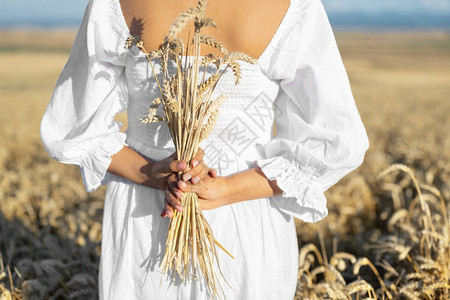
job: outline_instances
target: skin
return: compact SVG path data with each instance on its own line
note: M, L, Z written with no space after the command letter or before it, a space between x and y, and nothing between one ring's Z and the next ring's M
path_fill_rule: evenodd
M176 159L176 152L161 161L153 161L143 156L129 147L126 146L116 154L112 156L112 160L108 168L108 172L121 176L133 182L152 188L164 190L168 189L168 180L169 176L186 170L188 166L185 162ZM204 152L200 148L196 155L192 160L190 170L184 174L184 178L193 184L197 183L208 175L213 178L217 175L216 170L207 167L203 160Z
M208 27L202 29L202 34L210 35L225 44L229 50L244 52L255 58L259 58L262 53L272 39L289 6L290 0L228 0L224 1L214 0L209 0L206 9L206 16L213 19L217 25L217 28ZM126 22L131 33L140 35L148 52L157 49L167 34L170 26L180 13L195 5L198 0L120 0L122 11ZM203 47L201 55L212 53L221 54L209 47ZM180 36L186 41L190 30L185 30ZM185 28L193 28L189 22ZM192 38L192 31L190 37Z
M216 171L208 167L203 161L203 150L199 150L192 162L192 168L184 174L182 180L178 180L176 174L187 169L185 162L177 161L175 153L162 161L154 162L144 157L128 147L124 147L121 151L114 155L108 171L140 184L165 191L165 208L161 214L162 217L172 217L174 209L182 212L183 208L180 200L183 192L196 192L199 197L200 208L204 210L212 209L239 202L268 197L282 193L276 182L268 180L259 167L256 167L224 177L218 176ZM216 22L218 29L206 28L203 33L213 36L226 45L229 50L244 52L258 59L270 42L289 6L289 0L248 0L244 1L238 0L216 1L209 0L206 14ZM140 35L148 52L158 48L161 42L167 34L167 30L179 14L194 5L195 1L169 0L162 1L120 0L123 15L131 33ZM209 53L214 53L214 49L203 47L201 55ZM188 31L181 33L182 38L187 41Z

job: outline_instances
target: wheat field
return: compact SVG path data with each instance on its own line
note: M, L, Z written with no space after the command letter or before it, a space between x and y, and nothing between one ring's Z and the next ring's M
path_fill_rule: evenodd
M317 224L297 223L300 252L297 299L448 299L450 295L450 242L449 238L450 158L450 33L437 32L367 33L337 33L337 39L350 79L357 104L371 143L363 165L327 192L329 216ZM67 58L75 32L54 31L48 32L0 31L0 127L0 291L0 299L96 299L104 187L90 194L85 191L77 167L60 164L50 159L40 143L39 123L57 78Z

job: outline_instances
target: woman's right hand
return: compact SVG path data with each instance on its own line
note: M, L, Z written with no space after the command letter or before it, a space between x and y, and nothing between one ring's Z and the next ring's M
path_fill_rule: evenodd
M178 181L177 172L168 173L162 172L159 174L164 175L165 181L165 207L160 215L163 217L172 217L174 209L180 212L184 210L181 202L182 192L176 185ZM191 169L183 174L181 180L190 183L191 185L195 185L204 179L217 177L217 171L214 169L207 166L203 160L204 152L200 147L196 155L191 161ZM165 165L177 166L174 162L167 161ZM167 170L163 168L162 171ZM170 157L166 158L170 160ZM163 164L164 159L161 163Z
M174 153L163 160L152 163L148 167L149 177L152 182L148 184L162 190L167 190L169 176L173 174L176 175L180 172L184 172L188 167L186 163L177 159L176 153ZM182 175L182 179L185 181L190 181L193 185L206 177L211 172L215 173L215 170L208 167L203 160L204 156L204 152L200 147L191 162L191 168Z
M163 217L173 217L173 210L175 209L181 212L183 209L181 200L183 196L183 193L190 192L196 193L198 196L201 209L205 210L217 208L226 204L225 201L227 194L227 186L225 177L218 177L215 170L211 171L200 183L194 185L193 183L180 180L173 174L169 176L168 181L169 186L165 193L165 207L161 215Z

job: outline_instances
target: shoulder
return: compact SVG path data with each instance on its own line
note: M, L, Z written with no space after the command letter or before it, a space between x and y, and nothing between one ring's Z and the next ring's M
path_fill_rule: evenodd
M333 42L334 38L326 13L321 0L291 0L290 6L274 40L270 50L265 55L260 62L261 69L270 78L276 80L281 80L291 76L296 72L296 68L307 62L311 55L315 53L319 53L324 43Z
M124 48L125 42L129 35L127 28L122 16L120 8L119 0L90 0L86 8L82 22L78 31L76 42L81 43L86 43L88 55L94 57L99 61L109 62L115 64L123 65L125 57L125 50Z
M122 14L120 5L119 0L90 0L87 6L87 10L90 14L90 19L94 21L103 21L105 25L108 24L112 24L116 23L118 26L122 25L121 18L122 18Z

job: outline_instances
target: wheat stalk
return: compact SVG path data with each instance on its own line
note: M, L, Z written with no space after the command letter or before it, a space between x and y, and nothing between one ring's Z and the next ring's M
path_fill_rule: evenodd
M389 291L376 268L368 258L364 257L357 260L353 267L353 272L355 275L359 273L360 268L363 266L368 266L376 276L378 280L384 291L389 299L393 299L392 295Z

